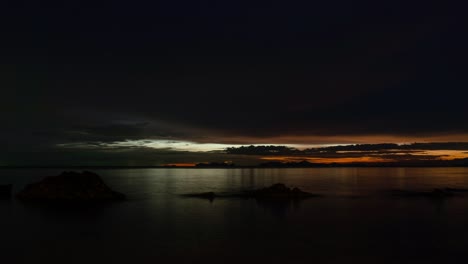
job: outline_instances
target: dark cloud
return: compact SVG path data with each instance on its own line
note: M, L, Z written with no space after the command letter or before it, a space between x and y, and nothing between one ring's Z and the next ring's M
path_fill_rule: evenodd
M234 155L244 155L256 157L262 157L269 160L288 161L314 160L314 162L323 163L339 162L341 160L354 159L354 162L366 162L366 158L381 162L409 162L451 160L466 157L464 150L468 149L468 143L417 143L401 145L388 143L390 144L373 144L351 145L301 149L283 146L252 146L230 147L225 150L226 153Z
M322 137L391 136L412 138L468 134L468 123L463 121L468 113L468 106L465 102L467 80L464 68L468 38L464 24L466 17L463 6L428 2L423 4L394 1L388 4L372 1L292 1L154 1L148 2L108 1L26 1L3 1L0 11L2 41L0 45L0 121L2 125L0 145L10 151L17 149L45 150L62 143L103 142L159 138L211 142L263 143L269 138L307 136L318 138Z
M346 145L340 145L336 146L300 149L284 146L276 146L272 145L268 146L252 146L230 147L225 150L227 154L250 155L257 155L266 156L277 155L281 156L288 155L312 155L317 154L322 155L329 154L344 153L347 155L354 153L360 156L368 154L374 154L378 155L392 153L396 154L401 153L415 153L427 150L468 150L468 143L464 142L446 142L444 143L423 143L401 144L388 143L382 144L368 144Z
M249 165L255 165L259 163L259 158L250 156L219 154L221 153L200 152L180 151L168 149L156 149L141 147L116 147L110 148L103 145L97 144L92 148L88 143L85 147L75 146L72 148L48 149L44 149L39 152L29 151L18 151L2 152L0 155L0 166L81 166L159 166L167 164L184 163L196 163L219 162L229 161L236 164Z

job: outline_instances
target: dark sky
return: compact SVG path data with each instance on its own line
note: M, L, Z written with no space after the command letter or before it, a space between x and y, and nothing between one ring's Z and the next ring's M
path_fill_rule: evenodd
M163 139L215 143L285 143L327 144L361 142L368 138L369 144L382 141L429 140L462 141L468 134L467 74L466 68L468 40L465 7L456 2L372 1L148 1L17 1L2 1L0 5L1 34L0 51L1 120L2 124L0 143L7 153L16 152L18 160L25 152L38 154L56 150L57 144L89 142L117 142L128 140Z

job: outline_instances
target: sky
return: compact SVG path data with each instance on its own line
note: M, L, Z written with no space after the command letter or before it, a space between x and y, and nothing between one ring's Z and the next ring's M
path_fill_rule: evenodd
M441 2L395 1L386 3L379 1L190 1L186 0L164 1L17 1L2 1L0 8L1 35L0 50L0 148L0 165L152 165L224 161L253 164L272 157L226 153L225 148L246 146L278 145L301 149L341 145L390 143L405 144L416 142L468 142L466 61L468 38L464 4L448 1ZM452 145L445 145L427 156L465 158L466 150L452 150ZM337 161L328 157L303 156L304 160ZM343 155L339 157L354 161L355 157ZM360 155L365 160L373 157Z

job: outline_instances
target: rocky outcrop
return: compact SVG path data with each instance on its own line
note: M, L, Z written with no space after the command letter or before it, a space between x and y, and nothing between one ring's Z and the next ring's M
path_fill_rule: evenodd
M319 195L309 193L303 191L298 188L289 188L285 185L281 183L277 183L269 187L259 189L251 191L245 191L242 196L246 197L260 199L298 199L312 197Z
M85 171L81 173L73 172L64 172L57 176L50 176L43 179L42 181L28 185L15 196L22 201L54 201L77 202L91 202L112 201L125 200L125 195L117 192L110 189L98 175L94 173Z
M213 192L198 193L188 194L182 195L185 197L191 197L198 198L207 199L211 201L217 198L253 198L259 200L275 199L276 200L294 200L303 199L313 197L319 197L320 195L310 193L302 191L298 188L289 188L285 185L281 183L277 183L269 187L253 190L244 191L237 193L225 194L221 195Z
M11 198L12 186L11 184L7 185L0 185L0 199L9 199Z

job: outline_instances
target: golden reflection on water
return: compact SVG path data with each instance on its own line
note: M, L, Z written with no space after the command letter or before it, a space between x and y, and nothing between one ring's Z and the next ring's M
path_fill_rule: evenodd
M392 162L418 160L451 160L468 158L468 152L463 150L412 150L408 152L394 152L388 153L375 151L371 152L367 151L339 151L332 157L320 157L319 155L315 156L275 156L261 157L261 160L284 162L294 162L307 161L313 163L338 163L342 164L351 163L373 163ZM358 155L362 152L362 156Z

